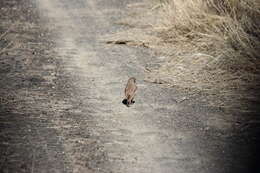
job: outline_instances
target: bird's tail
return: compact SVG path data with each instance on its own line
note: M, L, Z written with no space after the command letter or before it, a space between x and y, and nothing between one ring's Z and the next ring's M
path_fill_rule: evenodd
M127 99L127 105L130 105L131 103L131 95L128 95L126 99Z

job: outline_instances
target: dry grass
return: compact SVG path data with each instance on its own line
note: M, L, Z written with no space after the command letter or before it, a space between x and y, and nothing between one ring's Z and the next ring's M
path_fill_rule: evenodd
M260 2L256 0L222 0L218 1L214 0L191 0L187 1L177 0L172 0L168 3L164 4L163 25L165 28L164 32L165 41L172 42L177 41L184 42L188 42L193 45L194 45L201 51L205 51L209 52L215 56L218 55L223 55L230 56L230 50L233 54L233 51L241 53L245 56L252 58L257 58L259 52L260 30L260 23L258 19L260 18Z
M249 88L256 87L260 72L260 19L260 1L256 0L169 0L164 2L160 1L161 5L159 16L161 20L158 24L154 25L154 29L158 32L163 44L168 45L167 49L170 60L162 64L161 68L155 70L151 76L155 76L161 78L174 85L189 89L202 90L214 95L221 96L227 100L232 97L243 98L241 91L245 91ZM222 100L222 105L227 104Z
M260 78L260 0L147 0L146 6L142 3L136 3L129 6L130 12L129 17L121 20L120 24L126 27L126 30L107 36L106 40L110 43L126 42L155 50L157 56L161 67L155 69L149 68L146 80L154 83L165 83L169 86L186 90L184 91L203 93L207 94L210 102L213 106L229 107L248 110L244 105L252 101L256 102L260 95L255 92L260 89L258 82Z

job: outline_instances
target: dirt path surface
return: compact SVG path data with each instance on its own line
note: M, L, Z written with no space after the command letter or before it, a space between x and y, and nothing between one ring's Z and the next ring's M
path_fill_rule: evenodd
M133 1L108 0L36 0L34 9L40 14L39 26L45 29L42 33L52 34L37 40L37 45L51 42L48 47L44 47L38 52L44 56L40 57L32 51L37 61L34 70L27 70L25 76L32 76L23 80L42 84L35 88L30 85L16 91L26 100L21 100L23 108L18 107L2 113L1 119L16 118L12 121L14 130L22 133L17 136L9 134L14 140L18 139L18 142L12 141L20 147L9 147L18 154L11 157L10 150L0 149L7 156L2 158L0 168L6 172L17 172L22 169L26 172L78 172L131 173L212 173L245 172L250 170L246 161L254 158L249 152L246 140L238 136L233 116L207 106L203 96L197 97L191 97L171 89L144 82L145 73L142 67L156 59L155 55L147 49L123 46L115 46L107 45L101 41L103 35L123 29L113 23L124 14L124 9L128 3L133 3ZM122 104L124 86L131 75L137 78L138 90L135 104L129 108ZM7 122L1 132L1 137L8 136L3 133L8 127ZM24 131L19 129L20 124L24 119L29 121L22 123ZM19 162L14 157L20 158L20 167L14 166ZM11 144L1 143L3 149ZM27 117L21 119L21 114ZM9 143L12 139L6 139ZM29 145L23 146L18 143ZM26 143L24 139L31 142Z

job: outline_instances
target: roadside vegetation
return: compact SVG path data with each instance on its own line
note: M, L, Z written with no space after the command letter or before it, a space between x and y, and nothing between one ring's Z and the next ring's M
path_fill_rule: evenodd
M202 89L212 89L218 87L223 93L223 89L237 89L244 85L255 84L255 80L259 73L260 44L260 24L259 20L260 16L260 2L256 0L191 0L187 1L177 0L170 0L162 4L162 12L161 14L163 19L159 33L164 42L171 43L176 50L173 54L170 62L159 70L162 75L170 75L175 83L181 83L182 86L192 87Z
M140 45L154 49L158 52L158 56L162 57L159 68L153 69L148 69L148 81L163 84L193 92L201 92L213 97L211 104L215 106L226 107L231 107L241 109L243 103L256 102L259 96L256 91L260 88L258 84L260 73L260 1L256 0L153 0L151 7L147 10L142 9L140 4L130 9L136 11L129 16L132 16L119 23L128 27L129 29L124 36L120 35L116 40L124 38L126 40L138 43L130 45ZM248 109L244 104L242 109Z

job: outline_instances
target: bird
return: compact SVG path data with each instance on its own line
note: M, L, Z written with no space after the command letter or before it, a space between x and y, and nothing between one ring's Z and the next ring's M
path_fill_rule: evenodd
M130 77L128 80L128 81L125 88L125 99L122 101L124 105L125 104L128 108L131 104L133 104L135 103L134 99L137 88L136 82L136 78L134 77Z

